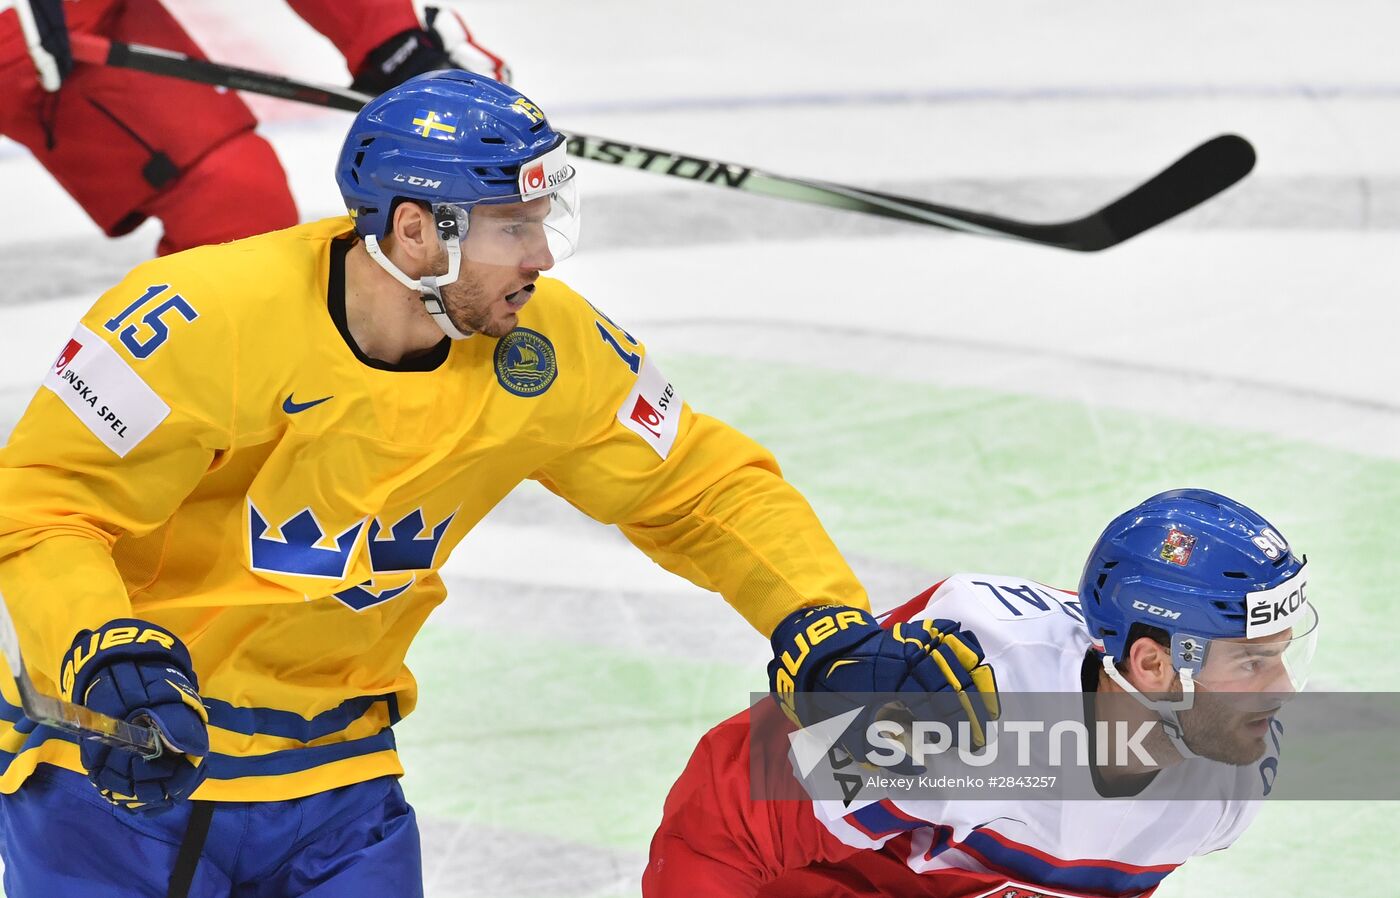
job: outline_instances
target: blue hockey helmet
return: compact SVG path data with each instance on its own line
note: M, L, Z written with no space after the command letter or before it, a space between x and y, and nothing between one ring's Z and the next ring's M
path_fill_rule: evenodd
M1124 659L1130 628L1137 622L1169 633L1173 665L1188 683L1193 675L1203 682L1203 671L1226 671L1225 677L1258 668L1245 660L1260 655L1259 641L1271 642L1269 657L1282 656L1293 688L1300 689L1315 645L1317 614L1308 600L1306 559L1296 555L1275 527L1251 509L1218 493L1199 489L1178 489L1154 496L1115 518L1101 534L1087 561L1080 584L1080 602L1093 639L1109 659Z
M349 212L371 258L405 287L419 292L427 311L449 338L469 337L453 322L440 290L459 279L462 258L490 265L545 269L572 253L577 245L579 208L573 167L568 162L565 137L553 129L540 109L517 91L488 77L460 70L441 70L418 75L374 98L358 113L343 144L336 170L337 182ZM412 277L397 266L378 243L392 228L392 212L400 199L421 202L430 206L447 260L447 271ZM472 215L474 208L494 206L490 214Z
M360 235L382 237L389 231L391 207L398 198L469 208L480 203L514 203L556 192L574 176L564 154L565 137L551 127L541 109L513 88L481 75L460 70L440 70L419 75L373 99L357 115L344 142L336 168L336 181Z

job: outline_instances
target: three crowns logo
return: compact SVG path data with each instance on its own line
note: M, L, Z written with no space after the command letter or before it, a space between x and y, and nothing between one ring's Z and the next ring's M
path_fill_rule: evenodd
M361 519L328 540L327 531L310 508L305 508L282 523L272 533L267 519L248 498L250 566L253 570L332 580L344 579L365 521ZM370 519L367 544L372 570L376 573L401 572L432 569L439 546L456 513L450 514L427 533L422 510L418 508L408 513L385 532L377 518Z
M455 516L455 511L436 525L430 533L422 537L417 536L426 529L421 509L415 509L392 526L387 536L381 532L378 517L370 522L368 545L372 570L378 573L432 569L439 544Z
M278 527L280 537L268 534L268 522L249 498L250 563L253 570L335 580L343 579L364 521L359 521L347 528L334 538L334 548L319 546L325 537L325 531L310 508L303 509Z

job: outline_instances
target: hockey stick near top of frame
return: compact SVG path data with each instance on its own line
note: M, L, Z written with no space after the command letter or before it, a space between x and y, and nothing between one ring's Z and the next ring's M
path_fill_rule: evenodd
M74 703L43 694L34 685L25 667L19 645L18 633L4 599L0 595L0 648L16 684L24 716L35 723L56 728L83 738L94 739L121 748L137 752L149 759L162 754L163 745L156 730L151 727L117 719Z
M825 181L785 176L745 166L572 132L567 135L569 154L586 159L752 193L847 210L971 234L1017 240L1074 251L1091 252L1113 247L1206 201L1244 178L1253 168L1256 157L1250 142L1236 135L1220 135L1201 144L1143 184L1104 207L1074 220L1045 223L1028 222ZM302 82L284 77L195 58L176 52L77 33L70 35L74 57L83 62L130 69L350 111L359 110L371 97L348 89Z

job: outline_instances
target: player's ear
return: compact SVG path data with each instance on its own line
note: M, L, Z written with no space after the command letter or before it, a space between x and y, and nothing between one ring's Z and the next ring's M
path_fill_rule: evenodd
M438 251L436 234L431 210L419 203L404 200L396 205L391 220L390 236L393 240L392 247L397 249L402 261L408 262L411 268L425 270Z
M1169 650L1151 638L1143 637L1137 639L1129 646L1126 676L1139 691L1149 694L1163 694L1171 691L1177 679L1176 673L1172 665Z

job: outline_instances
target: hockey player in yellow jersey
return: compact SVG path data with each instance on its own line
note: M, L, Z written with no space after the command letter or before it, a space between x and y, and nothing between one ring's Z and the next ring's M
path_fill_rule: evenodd
M843 623L851 662L830 674L832 688L901 689L872 658L927 678L937 647L890 641L868 616L866 595L807 505L762 446L689 407L636 338L559 281L539 277L575 248L578 218L576 185L563 140L535 105L511 89L464 71L424 74L374 100L355 118L336 172L350 215L148 262L100 298L75 329L0 456L0 584L35 688L119 718L155 724L166 749L155 760L73 737L23 718L12 679L0 676L0 843L9 895L165 895L172 869L191 895L421 895L416 824L398 789L392 725L414 709L417 687L403 660L411 639L446 592L436 571L463 536L518 483L532 477L598 521L615 524L658 564L720 594L763 635L815 605L853 606ZM88 854L59 849L80 837Z

